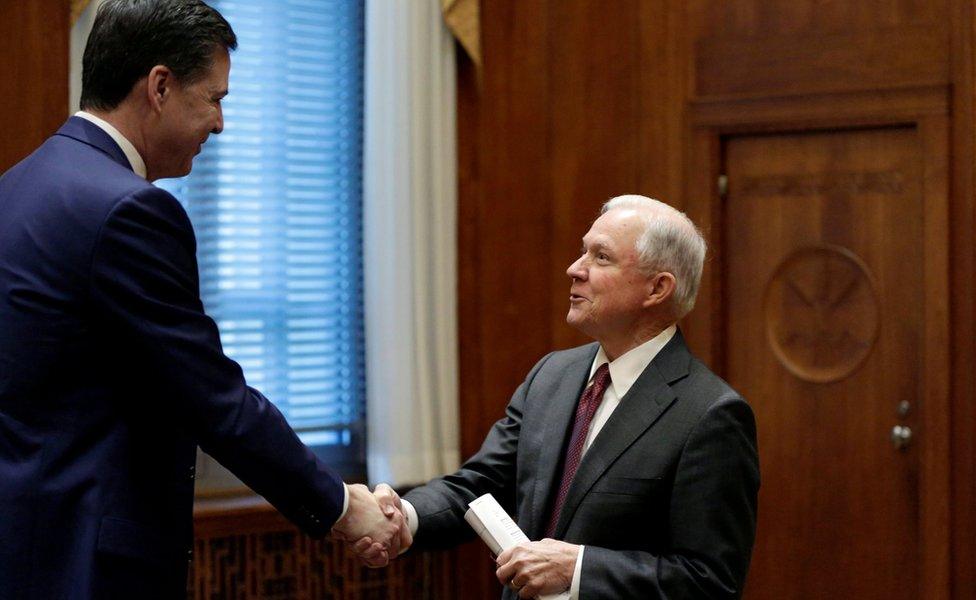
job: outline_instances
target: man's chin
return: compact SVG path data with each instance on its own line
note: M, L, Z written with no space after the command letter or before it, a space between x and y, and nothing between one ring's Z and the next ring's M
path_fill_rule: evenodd
M147 178L151 181L156 181L162 179L167 179L184 177L191 172L192 164L189 164L184 166L165 169L155 172L150 170Z
M174 173L166 177L173 178L180 178L189 175L192 169L192 163L191 163L177 169L174 169Z
M583 314L571 307L566 316L566 323L571 327L584 333L587 333L585 329L586 321Z

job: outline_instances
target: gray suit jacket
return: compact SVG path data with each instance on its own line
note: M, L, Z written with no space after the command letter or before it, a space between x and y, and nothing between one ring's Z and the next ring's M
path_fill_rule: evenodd
M564 506L554 537L584 546L580 600L636 598L646 599L733 598L741 597L755 536L759 474L755 421L748 403L690 353L679 331L643 372L584 455ZM448 547L474 535L462 518L469 502L484 493L492 493L513 516L531 540L542 538L577 401L586 382L597 347L596 343L546 355L531 371L508 404L505 416L494 425L479 451L455 473L432 481L404 496L416 507L420 521L414 548ZM507 588L503 597L515 598Z

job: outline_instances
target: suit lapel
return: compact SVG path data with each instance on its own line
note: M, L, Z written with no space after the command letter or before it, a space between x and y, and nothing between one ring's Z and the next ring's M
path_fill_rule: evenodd
M687 375L690 354L679 331L643 372L621 401L584 455L568 493L555 532L557 539L561 539L582 499L616 459L646 431L677 398L669 385Z
M531 520L526 532L531 539L537 539L543 532L545 513L551 493L557 485L557 470L561 465L562 454L572 423L579 398L587 381L598 346L594 344L592 351L567 366L564 370L565 376L561 378L551 397L545 412L545 430L537 463L538 472L535 481L531 502Z

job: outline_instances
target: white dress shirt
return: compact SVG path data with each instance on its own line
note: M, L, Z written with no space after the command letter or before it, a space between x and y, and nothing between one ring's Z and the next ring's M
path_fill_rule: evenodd
M593 375L602 364L609 363L611 385L605 390L602 401L592 419L584 445L583 454L587 451L614 411L639 377L664 346L672 339L676 332L676 325L671 325L652 339L630 350L613 361L609 361L602 345L598 351L591 366L588 385L592 384ZM583 554L585 547L581 545L576 561L570 589L570 600L578 600L579 594ZM419 519L416 510L409 501L401 500L411 533L416 534L419 524Z
M94 124L106 132L121 149L129 162L131 167L136 174L145 179L147 175L147 169L143 159L132 143L113 126L106 121L90 113L83 111L78 111L74 116L84 119Z

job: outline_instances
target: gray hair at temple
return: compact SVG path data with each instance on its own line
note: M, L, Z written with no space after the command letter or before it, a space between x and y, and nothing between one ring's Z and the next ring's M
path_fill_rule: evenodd
M640 270L646 275L662 272L670 272L676 278L676 287L673 298L676 320L684 316L694 307L701 279L707 245L700 231L684 213L658 200L639 195L622 195L610 199L601 207L601 214L617 209L635 209L646 226L636 242Z

